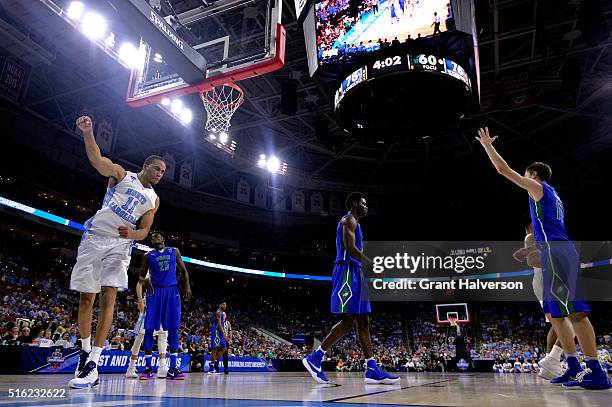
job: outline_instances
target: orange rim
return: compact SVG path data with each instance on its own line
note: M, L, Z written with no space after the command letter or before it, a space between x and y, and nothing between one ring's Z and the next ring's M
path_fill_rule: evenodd
M209 98L208 95L209 92L213 92L218 86L214 87L213 89L205 92L200 92L200 96L203 103L211 105L217 107L224 107L232 109L236 109L238 107L243 103L244 99L244 92L239 86L232 82L229 82L219 86L227 86L232 88L240 93L239 99L235 102L227 104L220 103L220 102Z

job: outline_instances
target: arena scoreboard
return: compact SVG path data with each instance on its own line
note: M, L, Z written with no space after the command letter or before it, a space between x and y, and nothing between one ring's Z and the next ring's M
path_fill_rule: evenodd
M471 92L472 88L469 76L464 68L459 64L451 59L429 54L399 54L386 56L378 58L363 66L359 67L344 79L341 83L335 94L334 103L334 108L337 109L345 96L358 85L371 80L396 74L428 72L428 73L444 75L461 82L464 86L466 92Z

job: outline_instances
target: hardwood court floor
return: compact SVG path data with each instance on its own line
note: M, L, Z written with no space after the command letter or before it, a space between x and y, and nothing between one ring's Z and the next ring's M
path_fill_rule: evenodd
M158 379L148 382L142 382L116 374L101 375L101 384L93 390L66 390L65 397L52 399L18 398L7 398L9 389L65 389L70 376L64 374L7 376L0 374L0 406L84 406L99 407L122 406L210 406L217 407L310 406L361 407L365 404L393 406L516 406L612 406L612 390L598 391L572 390L552 385L532 374L514 374L496 375L492 373L465 374L417 373L402 374L401 384L392 386L380 385L364 385L362 373L329 374L335 385L317 385L306 373L233 373L229 375L210 376L200 373L187 374L185 382L174 382Z

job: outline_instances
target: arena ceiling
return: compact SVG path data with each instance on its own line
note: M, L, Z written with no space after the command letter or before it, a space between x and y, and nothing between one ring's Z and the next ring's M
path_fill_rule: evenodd
M286 184L296 187L335 191L359 189L382 193L405 190L407 184L419 182L450 169L449 177L460 179L486 164L474 138L476 127L489 124L500 137L499 145L511 157L518 157L527 150L535 158L563 161L567 165L607 151L612 147L610 132L612 121L612 41L610 37L612 4L602 1L608 32L606 39L597 43L587 43L581 33L575 0L476 0L483 102L498 97L518 77L528 77L530 102L511 111L503 107L482 112L441 131L420 130L413 134L377 135L355 137L339 129L335 123L328 78L309 78L303 32L295 21L294 0L284 0L283 22L287 30L287 61L284 70L240 83L246 94L246 102L233 117L231 132L238 142L238 153L231 159L198 139L206 114L196 95L189 102L197 113L191 129L186 129L155 107L133 109L124 104L129 73L55 15L43 4L47 0L0 0L0 48L32 65L30 83L18 107L74 138L74 119L83 111L92 112L99 118L108 118L112 123L116 138L112 159L138 167L146 155L173 151L180 162L183 157L195 163L194 191L231 198L236 178L242 174L259 174L252 159L263 152L274 152L290 165ZM290 78L298 82L298 109L295 115L280 114L281 83ZM170 0L177 14L213 2L205 0ZM11 34L24 28L30 41L18 43ZM328 126L329 136L323 136L314 129ZM241 23L238 18L236 26L227 30L240 30Z

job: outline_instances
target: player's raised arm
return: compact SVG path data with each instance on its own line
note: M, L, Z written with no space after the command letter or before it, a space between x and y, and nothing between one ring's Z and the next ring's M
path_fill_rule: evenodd
M356 246L356 240L355 233L357 226L358 222L354 217L350 216L345 219L343 229L343 237L342 237L344 246L351 257L360 262L370 262L370 259L363 254Z
M192 296L190 285L189 275L184 262L182 259L181 254L178 248L174 248L176 255L177 269L179 281L182 283L183 296L186 301L190 300Z
M119 182L125 177L126 171L119 165L114 163L108 158L102 156L94 137L92 121L89 116L82 116L77 119L76 124L83 134L87 156L92 166L103 176L115 178Z
M495 167L498 173L502 175L520 187L528 191L529 194L534 200L539 201L543 195L543 187L538 181L521 175L512 169L508 164L499 154L493 146L493 142L497 139L497 136L491 137L487 126L478 130L479 137L475 137L481 144L485 150L490 160Z
M159 207L160 202L159 197L157 197L155 207L149 211L144 214L141 218L139 223L139 227L136 231L123 226L118 227L119 236L130 240L140 241L145 239L148 235L151 227L153 223L155 214Z

